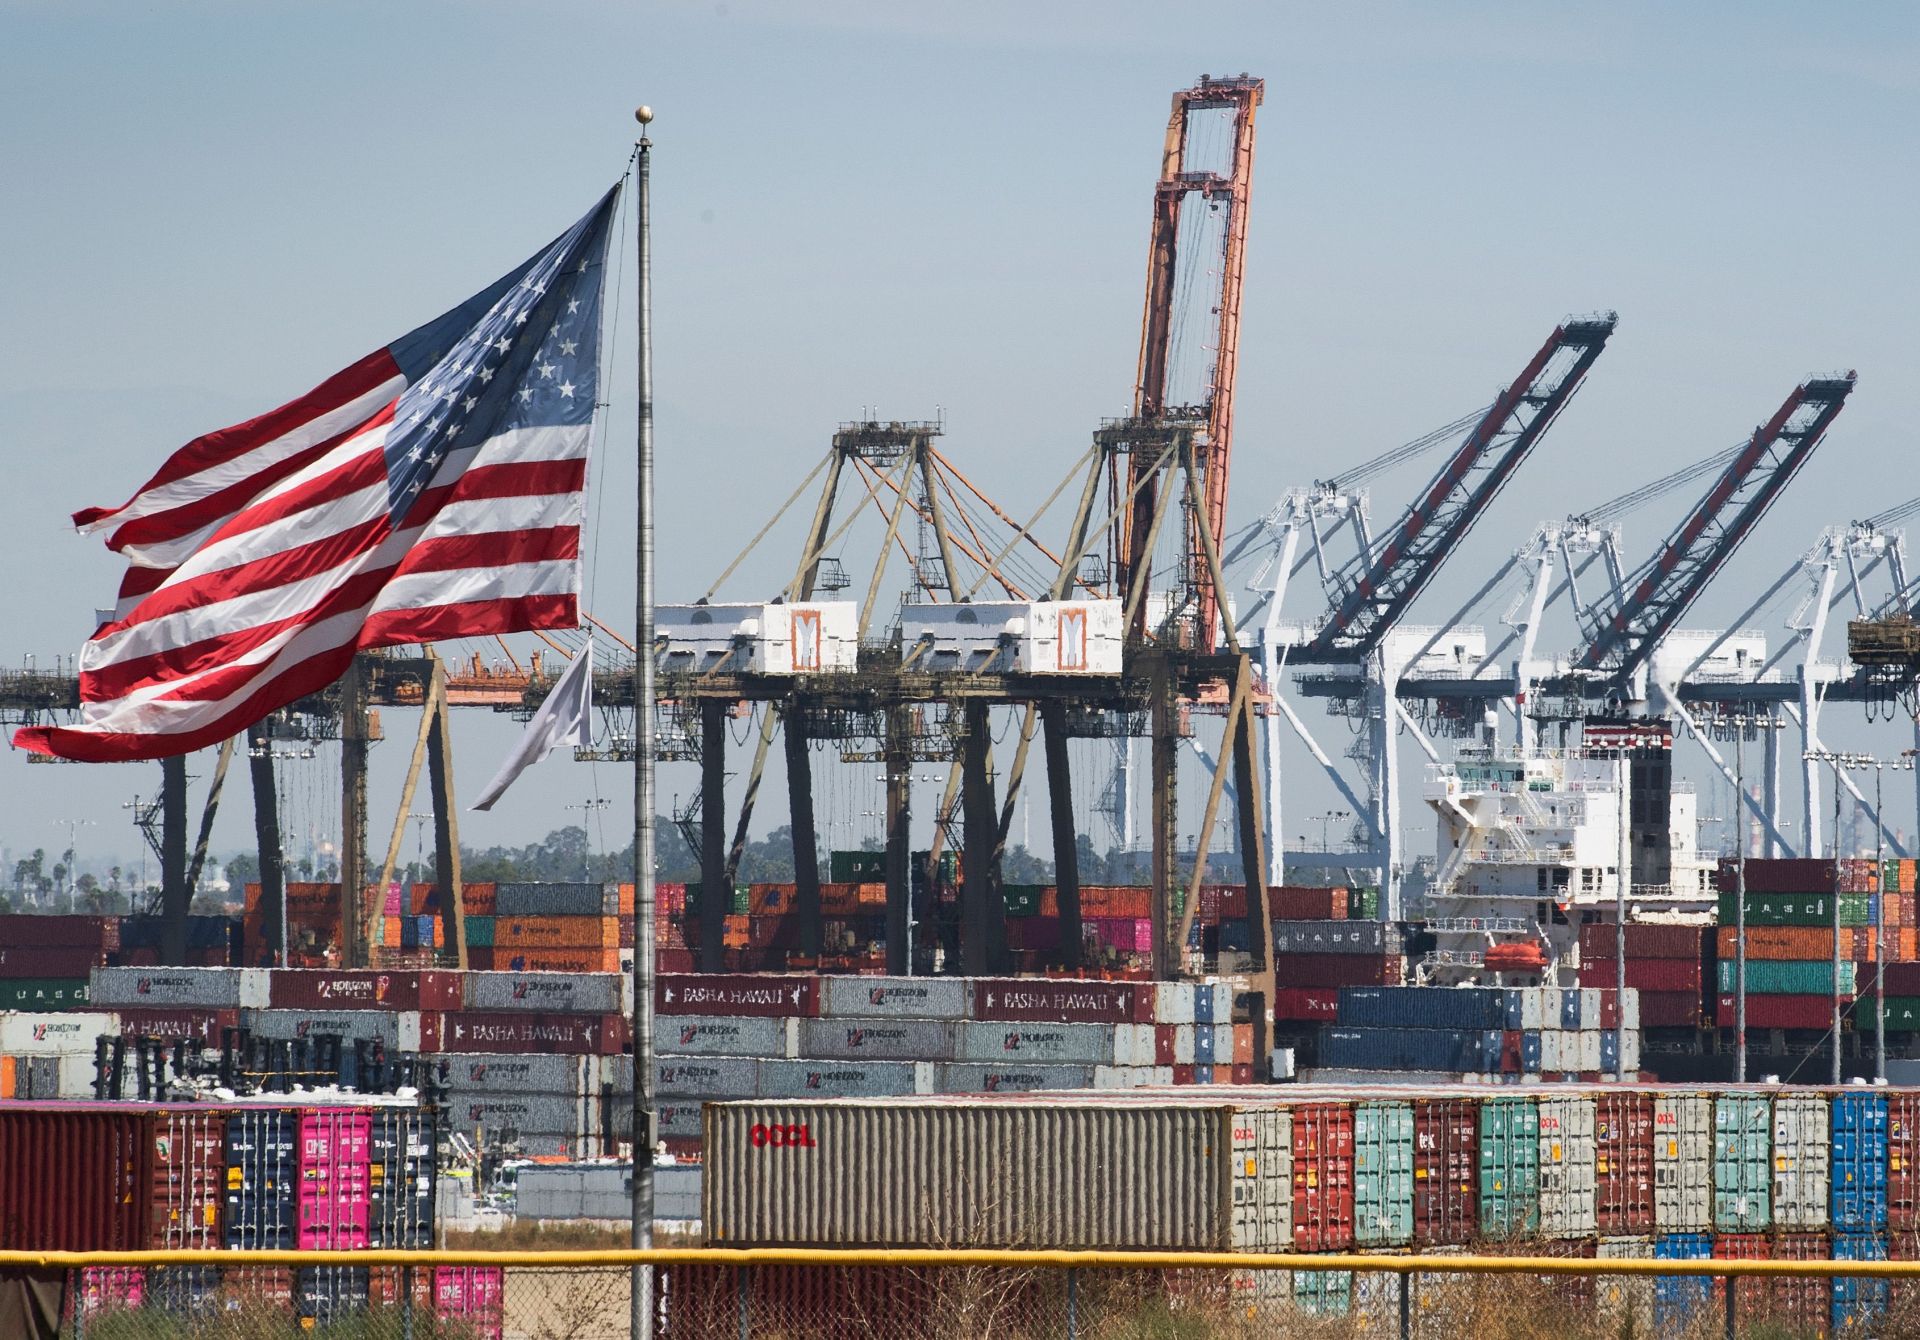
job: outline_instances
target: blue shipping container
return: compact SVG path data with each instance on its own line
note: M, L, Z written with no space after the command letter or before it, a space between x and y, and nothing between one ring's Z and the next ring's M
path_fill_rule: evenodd
M1576 988L1567 988L1560 991L1560 1025L1562 1029L1577 1030L1581 1027L1580 990Z
M1339 991L1337 1021L1341 1026L1387 1028L1499 1030L1505 1026L1508 991L1496 988L1352 987Z
M1839 1231L1884 1229L1887 1225L1888 1103L1884 1094L1845 1093L1834 1096L1831 1108L1830 1216L1833 1227Z
M1377 1027L1347 1028L1325 1028L1321 1035L1320 1059L1323 1066L1341 1069L1488 1073L1499 1069L1500 1030L1479 1030Z
M1521 1043L1521 1060L1523 1073L1538 1074L1541 1070L1543 1045L1539 1030L1530 1030L1522 1034Z
M1713 1281L1707 1276L1659 1276L1655 1282L1655 1331L1662 1333L1678 1332L1688 1326L1709 1304ZM1690 1260L1711 1259L1713 1238L1709 1234L1686 1233L1659 1236L1654 1242L1655 1259Z
M1850 1325L1860 1325L1886 1310L1889 1298L1889 1281L1885 1279L1834 1277L1833 1283L1831 1322L1836 1332ZM1883 1261L1887 1259L1887 1243L1883 1233L1842 1233L1833 1235L1832 1258L1836 1260Z

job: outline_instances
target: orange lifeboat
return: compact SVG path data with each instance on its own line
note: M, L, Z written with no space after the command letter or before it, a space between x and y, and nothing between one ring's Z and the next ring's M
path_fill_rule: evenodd
M1483 964L1488 971L1533 973L1542 971L1548 966L1548 958L1542 946L1533 942L1522 942L1494 945L1485 950Z

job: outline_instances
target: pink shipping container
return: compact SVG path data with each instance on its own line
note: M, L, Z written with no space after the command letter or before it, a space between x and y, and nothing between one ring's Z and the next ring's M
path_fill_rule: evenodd
M1150 952L1152 947L1151 921L1146 919L1098 917L1086 919L1082 930L1086 937L1102 946L1126 953Z
M369 1245L372 1114L366 1110L303 1110L298 1126L299 1192L295 1223L297 1245L303 1250L330 1250L363 1248Z
M84 1316L91 1318L107 1312L137 1309L143 1305L145 1294L145 1268L122 1266L118 1267L87 1267L81 1273L80 1310Z
M481 1340L501 1340L504 1327L504 1302L503 1271L497 1267L436 1267L433 1276L434 1311L439 1318L460 1321Z

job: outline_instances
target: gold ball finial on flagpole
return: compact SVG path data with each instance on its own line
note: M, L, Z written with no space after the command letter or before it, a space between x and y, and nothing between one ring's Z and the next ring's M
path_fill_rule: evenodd
M636 121L643 125L649 124L653 118L653 111L651 107L646 105L641 105L634 112Z

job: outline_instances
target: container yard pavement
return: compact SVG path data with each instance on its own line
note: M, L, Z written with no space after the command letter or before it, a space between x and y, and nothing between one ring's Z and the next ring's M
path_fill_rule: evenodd
M1910 1334L1920 1262L1687 1259L1577 1259L1546 1256L936 1250L666 1249L647 1251L252 1252L242 1268L223 1252L0 1252L0 1288L29 1274L66 1293L59 1334L128 1340L193 1335L250 1340L299 1335L493 1337L497 1340L611 1340L628 1335L628 1289L634 1268L646 1266L661 1334L680 1340L807 1335L812 1340L918 1340L929 1332L1026 1338L1179 1336L1184 1340L1239 1340L1257 1335L1551 1337L1561 1340L1624 1334L1812 1336L1853 1329L1869 1307L1880 1311L1872 1335ZM224 1277L209 1303L186 1311L164 1277L211 1271ZM341 1298L335 1307L306 1306L318 1271ZM1280 1333L1270 1305L1284 1296L1295 1306Z

